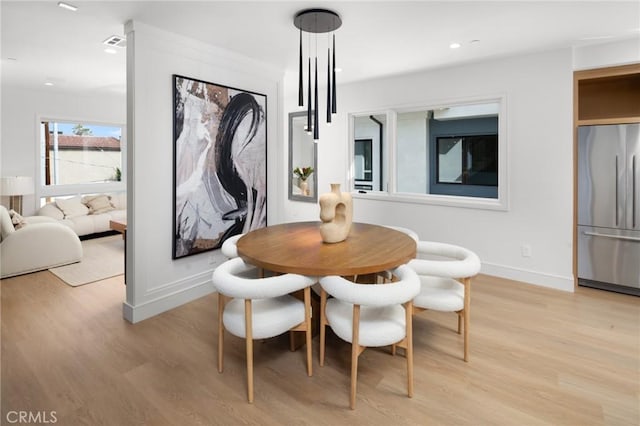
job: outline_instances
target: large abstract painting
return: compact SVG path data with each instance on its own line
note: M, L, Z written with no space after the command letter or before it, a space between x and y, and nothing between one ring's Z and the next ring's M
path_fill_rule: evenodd
M219 248L225 240L231 236L266 226L267 173L266 166L266 95L174 75L173 80L174 110L174 228L173 255L174 259Z

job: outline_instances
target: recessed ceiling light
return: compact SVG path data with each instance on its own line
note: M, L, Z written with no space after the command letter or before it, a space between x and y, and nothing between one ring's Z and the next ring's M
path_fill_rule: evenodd
M115 49L111 48L107 48L103 50L105 51L104 52L108 53L109 54L115 54L118 52Z
M47 86L52 86L55 85L51 82L45 82L44 85Z
M452 49L456 49L461 47L461 44L456 42L452 43L448 46Z
M124 48L126 45L126 39L124 36L112 35L103 41L102 43L110 47L115 47Z
M60 1L62 2L58 2L58 6L65 9L72 11L77 11L78 8L76 6Z

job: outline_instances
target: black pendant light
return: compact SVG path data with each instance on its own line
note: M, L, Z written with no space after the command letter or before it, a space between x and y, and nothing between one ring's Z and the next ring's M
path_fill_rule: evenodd
M327 96L326 113L327 111L326 119L327 123L331 123L332 119L332 114L331 110L332 102L332 90L330 90L331 86L331 60L330 49L327 49Z
M312 101L311 82L311 58L309 58L308 61L308 101L307 105L309 106L307 109L307 126L306 131L311 133L312 129L312 112L310 106Z
M318 110L318 60L316 55L315 62L315 79L314 102L314 118L313 139L318 141L319 137L319 133Z
M324 9L306 9L297 13L294 19L294 25L300 30L299 49L299 67L298 102L299 106L303 106L304 95L303 90L303 64L302 31L309 33L309 38L313 33L315 37L315 71L313 105L312 105L311 82L311 52L308 52L308 73L307 120L307 131L313 130L313 140L319 140L318 105L318 63L317 40L318 34L331 32L339 28L343 22L337 13ZM332 46L328 46L327 63L327 123L331 123L331 113L337 113L335 67L335 35L333 33Z
M336 89L336 66L335 59L336 55L335 40L335 33L333 36L333 63L332 72L333 76L332 97L332 107L331 109L333 114L337 113Z
M303 75L302 70L303 62L302 39L302 31L300 28L300 32L299 61L299 80L298 103L299 107L303 107L304 103L303 84Z

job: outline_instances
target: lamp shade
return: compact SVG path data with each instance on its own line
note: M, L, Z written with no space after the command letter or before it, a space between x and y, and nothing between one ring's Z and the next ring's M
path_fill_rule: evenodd
M9 196L32 194L34 190L33 178L26 176L10 176L0 178L0 195Z

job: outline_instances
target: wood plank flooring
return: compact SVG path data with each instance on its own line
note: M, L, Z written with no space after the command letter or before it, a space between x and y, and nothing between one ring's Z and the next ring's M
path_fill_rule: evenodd
M2 424L11 424L7 416L11 411L52 412L61 425L438 425L640 425L640 298L583 288L571 294L480 275L472 285L470 363L462 362L462 336L455 334L456 315L426 311L414 318L415 388L413 399L406 398L405 363L403 355L391 356L388 350L368 349L360 356L356 411L348 409L350 347L329 332L325 367L317 365L318 337L314 339L314 377L306 377L304 351L289 352L287 335L255 344L255 404L246 403L244 340L226 334L224 374L216 371L216 298L213 294L132 326L121 317L125 289L121 276L73 289L46 271L1 281L1 382Z

